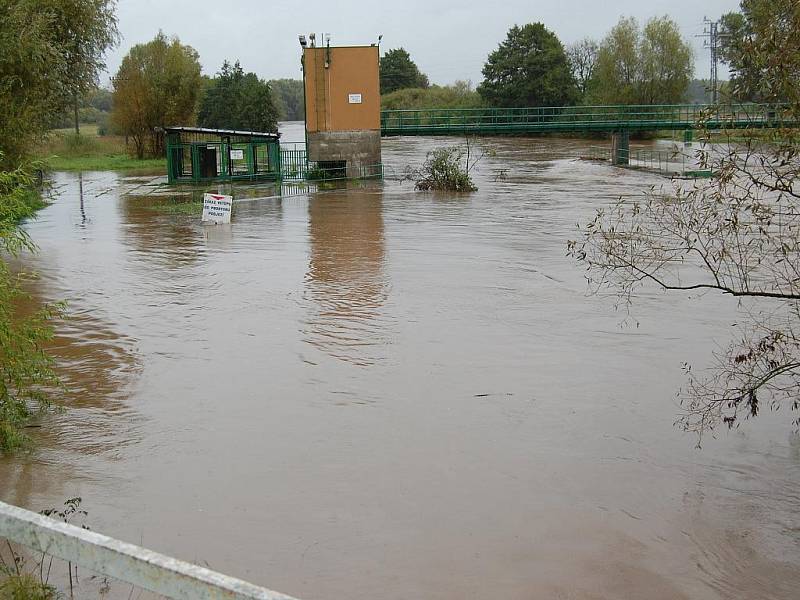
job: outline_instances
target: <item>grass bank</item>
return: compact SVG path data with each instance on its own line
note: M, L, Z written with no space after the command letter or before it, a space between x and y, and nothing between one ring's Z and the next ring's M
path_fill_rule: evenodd
M36 155L47 164L50 169L68 171L160 169L166 170L166 160L162 158L156 159L134 159L127 153L124 136L101 136L97 134L97 127L93 125L84 125L81 129L81 135L76 135L72 130L54 130L49 133L47 140L36 149Z

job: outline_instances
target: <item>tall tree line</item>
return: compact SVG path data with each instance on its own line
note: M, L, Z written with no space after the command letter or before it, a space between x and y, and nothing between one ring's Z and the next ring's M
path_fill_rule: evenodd
M566 46L542 22L510 27L506 37L488 57L482 69L484 79L477 88L477 99L469 99L466 104L503 107L560 106L576 104L665 104L685 102L693 71L693 52L691 46L682 36L676 23L666 16L649 19L643 27L633 18L622 18L600 42L587 38ZM442 86L428 86L428 77L421 73L407 51L401 48L386 53L381 60L381 88L385 106L406 108L431 106L446 95L441 93ZM460 99L451 106L464 103Z
M198 114L198 124L204 127L236 129L241 130L265 132L277 131L277 112L269 84L251 72L245 73L238 61L232 65L226 61L217 75L210 83L200 103Z

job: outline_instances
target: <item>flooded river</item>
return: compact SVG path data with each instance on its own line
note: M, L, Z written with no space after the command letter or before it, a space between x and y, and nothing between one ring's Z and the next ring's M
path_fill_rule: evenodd
M57 197L28 228L41 251L20 265L41 274L32 291L36 302L66 299L71 318L60 326L53 348L69 390L65 412L45 419L32 454L0 459L0 499L38 511L80 495L92 529L308 599L652 599L797 599L800 585L800 445L786 414L770 414L694 449L696 439L673 427L684 360L703 368L716 346L727 344L737 317L735 301L717 296L666 295L653 290L633 305L638 326L623 327L612 298L588 296L581 268L566 256L566 243L598 207L669 182L654 175L575 160L590 143L578 140L492 139L485 142L494 151L477 166L477 194L423 194L392 178L442 139L384 139L385 182L273 198L269 186L234 194L261 198L238 202L232 226L205 227L193 216L152 211L151 177L125 177L110 173L56 174Z

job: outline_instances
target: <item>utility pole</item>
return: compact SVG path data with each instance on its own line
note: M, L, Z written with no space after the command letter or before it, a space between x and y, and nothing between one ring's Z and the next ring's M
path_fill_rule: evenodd
M718 99L718 71L719 49L719 21L712 21L704 16L704 32L696 37L704 38L704 48L710 49L710 74L712 97L712 103L717 105Z

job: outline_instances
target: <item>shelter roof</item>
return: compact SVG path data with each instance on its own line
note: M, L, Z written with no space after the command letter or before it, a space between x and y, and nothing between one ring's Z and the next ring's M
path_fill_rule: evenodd
M246 137L278 140L280 137L280 133L268 132L260 132L237 130L179 126L164 127L165 133L185 133L224 136L229 136Z

